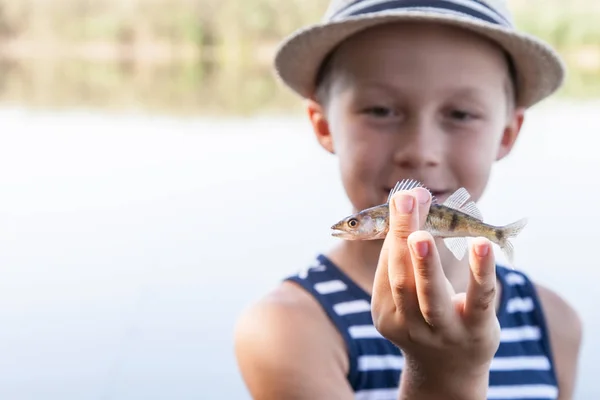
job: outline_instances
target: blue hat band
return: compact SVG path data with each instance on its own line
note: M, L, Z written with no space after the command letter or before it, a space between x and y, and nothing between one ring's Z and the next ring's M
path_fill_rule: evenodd
M466 16L504 27L512 27L512 23L495 10L485 3L475 0L359 0L351 3L339 10L331 16L330 21L334 21L350 17L379 12L395 10L418 11L425 11Z

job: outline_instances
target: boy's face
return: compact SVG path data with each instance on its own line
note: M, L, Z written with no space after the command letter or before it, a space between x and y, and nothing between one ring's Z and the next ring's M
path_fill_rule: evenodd
M410 178L420 180L442 201L458 188L465 187L477 201L485 189L492 164L509 153L518 135L523 119L523 110L514 109L507 64L502 52L492 44L471 34L445 27L410 25L388 25L370 29L351 38L338 48L332 61L326 98L322 105L310 100L308 110L315 133L322 147L338 156L343 184L355 209L359 210L385 202L390 190L399 179Z

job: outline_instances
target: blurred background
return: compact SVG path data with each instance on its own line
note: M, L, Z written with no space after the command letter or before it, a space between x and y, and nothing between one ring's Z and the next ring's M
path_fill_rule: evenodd
M329 226L350 210L336 172L336 160L319 149L309 131L301 102L275 80L270 64L276 43L302 24L318 21L327 4L326 0L0 0L0 398L9 400L226 399L249 399L234 362L232 330L241 311L288 275L311 264L314 256L335 242L329 235ZM600 275L594 253L600 217L594 202L600 193L598 139L600 128L600 3L596 0L512 0L511 5L519 27L552 43L565 58L570 72L562 91L530 112L515 152L496 167L481 206L488 222L502 224L527 215L529 224L515 242L517 264L536 280L556 290L579 310L586 327L576 399L600 399L593 368L600 355L597 288Z

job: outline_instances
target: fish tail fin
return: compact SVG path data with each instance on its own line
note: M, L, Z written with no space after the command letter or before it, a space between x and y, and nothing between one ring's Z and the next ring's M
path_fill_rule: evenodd
M514 247L509 239L517 236L523 229L527 224L528 220L525 218L519 220L500 228L496 230L497 243L506 256L509 262L510 266L514 269Z

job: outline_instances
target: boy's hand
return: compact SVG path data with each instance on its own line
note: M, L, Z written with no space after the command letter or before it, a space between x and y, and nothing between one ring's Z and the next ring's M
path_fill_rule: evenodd
M408 192L404 191L395 194L390 204L390 229L384 243L375 277L372 298L372 313L375 326L380 333L402 349L405 359L405 366L402 374L401 397L429 399L439 398L427 388L439 388L439 392L444 398L486 399L490 363L499 345L500 328L495 309L496 283L494 258L490 242L484 239L477 239L470 254L470 281L466 293L456 294L443 272L438 253L432 235L418 229L424 224L430 205L430 196L427 190L417 188Z

